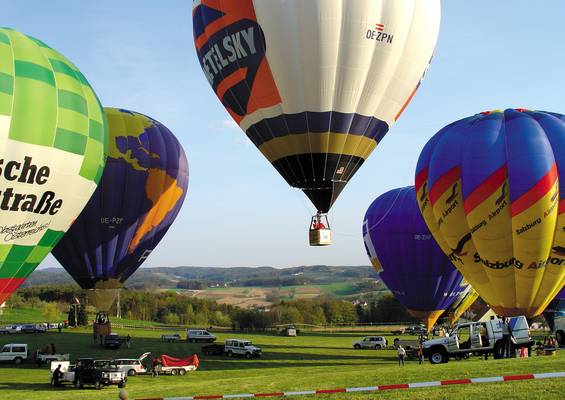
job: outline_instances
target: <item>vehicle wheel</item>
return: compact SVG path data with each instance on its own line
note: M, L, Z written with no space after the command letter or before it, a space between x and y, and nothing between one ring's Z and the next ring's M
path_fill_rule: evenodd
M83 387L82 382L81 383L80 379L76 379L78 380L75 380L74 385L76 389L79 389Z
M376 344L375 347L376 350L379 350L383 347L379 344Z
M189 343L193 343L194 341L194 339L188 339Z
M448 359L447 354L442 350L433 350L429 357L430 362L431 364L435 364L446 363Z
M136 371L134 369L130 369L127 374L129 376L134 376L136 375Z
M178 370L176 369L172 369L171 371L171 375L176 376L178 374Z
M354 347L355 349L359 349L362 347L358 344L355 344Z
M233 353L231 350L227 352L227 357L231 357L229 358L233 357Z
M246 354L245 352L245 357L246 359L250 359L252 356L252 354L248 352Z
M557 341L560 346L565 346L565 336L564 332L560 331L557 331L555 335Z
M20 365L22 362L23 361L21 357L17 357L14 359L14 363L17 365Z
M96 390L100 390L102 387L101 382L98 380L96 380L94 384Z
M179 375L183 376L184 375L186 374L186 370L184 369L179 369Z

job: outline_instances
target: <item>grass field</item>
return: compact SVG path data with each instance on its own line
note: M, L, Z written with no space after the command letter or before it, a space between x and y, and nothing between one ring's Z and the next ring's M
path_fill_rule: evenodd
M559 351L556 357L533 357L528 359L484 360L477 358L464 361L452 361L447 364L434 366L426 362L423 366L412 360L402 369L397 366L394 352L390 350L354 350L351 343L361 335L353 333L305 334L295 338L253 334L218 334L220 342L229 337L250 339L263 348L264 356L259 360L230 359L219 357L202 357L199 370L182 377L164 376L157 377L139 376L129 378L127 388L131 398L249 393L365 386L411 382L543 372L565 371L565 351ZM76 329L62 332L32 335L0 336L0 344L11 342L27 342L32 349L54 342L58 352L70 352L73 359L84 356L100 358L136 357L144 351L151 351L154 355L167 354L174 356L185 356L199 351L200 345L185 343L161 343L160 332L118 330L120 334L132 334L132 348L114 351L101 349L94 344L89 329ZM342 394L314 397L332 399L462 399L472 398L509 399L562 399L565 392L565 379L456 386L363 394ZM28 364L18 367L3 363L0 367L0 398L29 400L112 399L117 398L118 389L114 386L98 391L91 389L77 390L73 388L53 389L48 385L49 373L47 368L40 369ZM303 396L303 400L313 396Z
M267 298L269 294L276 292L281 300L287 300L311 299L324 295L334 296L337 298L344 298L357 293L355 285L350 282L343 282L334 284L310 285L293 286L271 287L231 287L224 288L222 287L199 290L167 289L173 291L195 297L212 300L222 304L229 304L242 308L246 308L271 305Z

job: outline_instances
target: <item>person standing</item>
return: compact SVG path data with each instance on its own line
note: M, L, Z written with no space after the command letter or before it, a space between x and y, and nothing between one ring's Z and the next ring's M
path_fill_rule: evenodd
M397 350L398 358L398 362L399 366L404 366L404 361L406 353L405 349L400 345L399 345Z
M423 346L422 342L420 342L418 352L419 363L420 365L423 364L424 360Z
M502 325L503 345L503 357L505 358L509 358L510 356L510 352L511 340L510 335L511 335L507 317L504 317L502 321Z
M126 338L126 345L129 350L131 343L131 336L128 334Z

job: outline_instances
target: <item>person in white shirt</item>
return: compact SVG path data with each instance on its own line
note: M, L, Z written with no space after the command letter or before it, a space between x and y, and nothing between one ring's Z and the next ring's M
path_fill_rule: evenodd
M400 345L399 345L397 350L398 358L398 362L399 366L404 366L404 360L406 353L405 349Z

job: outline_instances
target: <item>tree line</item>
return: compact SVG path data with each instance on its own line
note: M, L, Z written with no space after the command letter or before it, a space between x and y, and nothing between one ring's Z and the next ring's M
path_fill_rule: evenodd
M288 301L278 301L270 306L258 308L244 309L210 300L191 297L171 291L165 292L122 290L119 305L122 318L133 320L149 321L172 325L229 327L235 330L261 331L287 324L309 324L314 325L367 323L410 321L414 320L392 295L387 294L367 303L353 304L352 302L328 297L321 297L309 300L303 299ZM20 289L9 301L8 305L14 307L31 305L36 307L41 306L46 318L53 318L57 311L69 311L69 321L76 319L70 314L78 313L79 324L88 322L86 317L88 308L85 292L72 286L59 286L57 287L37 287ZM110 313L116 316L118 304L116 303Z

